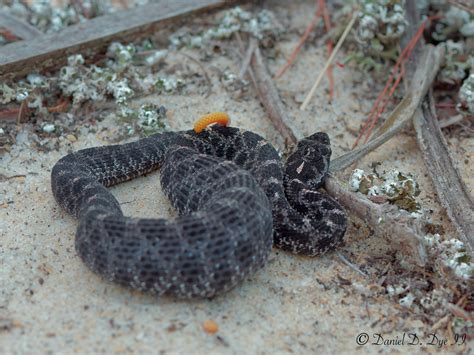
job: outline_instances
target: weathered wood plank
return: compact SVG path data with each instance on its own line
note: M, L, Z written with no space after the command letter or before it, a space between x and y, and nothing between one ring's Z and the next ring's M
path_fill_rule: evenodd
M446 209L448 216L457 230L461 239L465 244L466 249L472 257L474 254L474 201L455 164L451 156L447 147L447 143L440 129L431 92L425 96L421 109L418 109L414 117L414 125L417 135L417 140L430 176L442 206Z
M20 38L24 40L29 40L37 37L42 35L43 33L37 29L33 26L13 16L0 12L0 27L8 29L11 33Z
M162 0L155 3L95 18L83 23L70 26L58 33L42 35L30 40L16 42L0 47L0 76L17 76L31 71L64 63L67 56L87 50L96 50L105 46L114 40L124 41L146 36L161 28L167 23L178 18L193 15L235 3L235 0Z

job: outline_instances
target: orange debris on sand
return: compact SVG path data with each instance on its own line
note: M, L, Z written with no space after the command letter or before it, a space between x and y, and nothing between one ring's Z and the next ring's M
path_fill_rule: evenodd
M215 334L218 330L219 329L217 324L215 321L211 320L206 320L203 324L203 328L206 333L211 334Z

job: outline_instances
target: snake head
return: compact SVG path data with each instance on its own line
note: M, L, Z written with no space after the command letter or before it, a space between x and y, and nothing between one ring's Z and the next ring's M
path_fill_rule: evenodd
M322 132L319 132L305 138L299 142L295 151L288 157L286 165L286 174L289 180L296 179L303 183L310 189L318 189L322 184L329 168L329 162L331 154L330 141L328 135Z

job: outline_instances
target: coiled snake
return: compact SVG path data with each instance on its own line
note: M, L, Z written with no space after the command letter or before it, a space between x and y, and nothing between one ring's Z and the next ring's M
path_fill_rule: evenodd
M197 134L194 130L156 134L132 143L91 148L72 153L60 159L52 169L51 180L54 197L60 206L79 219L75 244L79 256L95 272L110 280L135 289L184 298L213 296L232 288L248 275L263 266L270 253L272 244L294 253L316 255L332 249L342 241L347 222L346 213L335 200L317 191L323 182L328 169L331 151L328 136L324 133L316 133L300 141L295 151L289 156L284 169L277 151L264 138L252 132L230 127L212 126ZM105 188L161 168L161 186L180 216L174 219L143 219L123 216L118 200Z

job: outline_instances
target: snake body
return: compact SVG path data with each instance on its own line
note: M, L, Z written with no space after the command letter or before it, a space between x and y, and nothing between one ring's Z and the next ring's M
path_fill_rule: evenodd
M229 290L264 264L270 253L272 244L294 253L310 255L320 254L332 249L342 241L347 222L346 213L335 200L316 190L322 185L328 169L331 151L328 136L324 133L316 133L300 141L294 153L290 155L284 167L277 152L269 142L252 132L230 127L212 126L199 133L192 131L168 132L157 134L131 143L90 148L71 153L60 159L52 169L51 180L54 197L60 206L79 219L75 243L77 253L93 271L114 282L139 290L171 295L181 298L210 297ZM135 178L161 167L161 183L163 190L180 215L174 219L143 219L124 216L118 202L106 187Z

